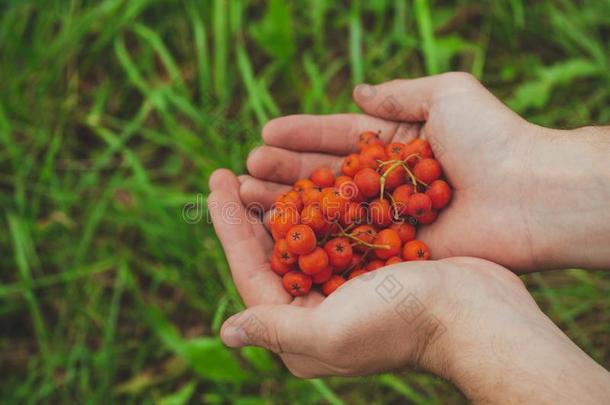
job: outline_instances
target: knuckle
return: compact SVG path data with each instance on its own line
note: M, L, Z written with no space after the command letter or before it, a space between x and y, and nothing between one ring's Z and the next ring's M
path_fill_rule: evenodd
M309 379L317 377L318 376L314 374L301 369L297 366L287 366L288 371L294 376L301 379Z
M455 71L453 72L449 72L442 75L442 77L444 84L453 86L457 85L462 86L472 85L478 83L478 79L475 76L468 72Z

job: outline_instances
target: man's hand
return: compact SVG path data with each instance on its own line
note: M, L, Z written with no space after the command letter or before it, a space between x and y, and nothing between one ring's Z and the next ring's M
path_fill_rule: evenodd
M584 354L543 315L517 276L506 269L485 260L470 258L454 258L437 261L400 263L361 276L349 281L327 298L311 293L305 298L293 298L284 291L280 278L270 269L268 261L272 246L271 238L262 224L249 217L238 195L239 181L230 171L221 170L214 173L210 182L211 193L208 202L214 225L225 251L238 290L249 308L227 320L220 331L223 341L231 347L260 346L278 353L290 371L298 377L311 377L329 375L360 375L408 367L422 368L452 381L472 400L491 401L521 400L534 402L570 400L593 401L609 387L607 373ZM561 387L556 386L558 377L562 379Z
M417 235L430 246L434 259L459 255L481 257L498 263L518 272L573 266L604 268L610 264L607 246L610 241L610 166L607 162L609 135L603 136L599 132L549 130L526 122L505 106L470 75L463 73L450 73L414 80L396 80L375 86L361 85L354 90L354 99L366 114L343 114L323 116L295 115L271 120L263 130L264 146L253 151L248 160L248 169L253 177L242 176L241 195L245 203L255 202L270 206L278 192L286 190L297 179L308 176L315 166L327 165L337 171L344 156L355 151L358 134L366 130L379 130L384 141L404 141L416 137L428 138L454 190L454 199L433 225L422 228Z

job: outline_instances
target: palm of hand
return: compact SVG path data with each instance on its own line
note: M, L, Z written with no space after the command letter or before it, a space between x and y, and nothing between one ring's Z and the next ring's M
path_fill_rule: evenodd
M218 170L210 181L211 194L208 203L214 225L225 251L237 289L249 309L227 320L222 330L236 326L245 329L249 343L265 347L279 354L290 371L297 376L306 377L325 375L361 375L415 364L438 373L436 360L427 354L432 351L443 357L448 355L438 350L428 350L434 340L451 341L451 337L460 327L452 319L466 319L462 314L471 312L472 308L460 309L460 302L485 302L483 308L476 308L478 318L482 317L481 311L487 311L492 318L503 312L510 314L528 308L527 301L533 302L517 277L499 266L477 259L459 258L440 261L403 263L381 269L348 282L326 300L318 293L312 292L307 297L293 298L284 290L280 279L270 268L268 258L271 254L272 240L263 225L251 219L239 196L239 181L230 171ZM414 304L422 313L412 320ZM240 346L233 342L223 333L226 344ZM485 295L474 301L473 294ZM507 312L506 302L513 303Z
M355 98L365 112L378 116L350 114L319 116L296 115L284 117L271 121L262 132L267 145L254 150L248 161L248 168L253 177L242 176L241 195L245 203L256 203L268 208L277 194L288 189L290 184L300 178L308 176L315 167L326 165L338 170L344 155L355 152L358 134L366 130L380 130L384 142L405 141L419 136L429 140L454 190L454 200L433 225L422 228L417 235L430 246L434 259L459 255L481 257L515 269L531 268L533 261L529 227L522 208L526 200L527 185L517 180L517 174L527 172L527 159L531 139L526 133L531 127L502 104L478 82L459 75L442 75L413 81L396 81L374 87L372 91L355 91Z

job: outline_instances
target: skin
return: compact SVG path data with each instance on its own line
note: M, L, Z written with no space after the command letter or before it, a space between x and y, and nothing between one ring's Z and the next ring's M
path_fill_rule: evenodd
M245 206L254 202L269 207L276 195L297 179L307 176L316 166L327 165L337 171L342 156L354 150L358 133L371 128L380 129L385 142L427 136L455 188L454 200L434 225L424 228L420 234L437 258L468 254L490 259L523 271L565 265L609 266L610 258L603 247L610 242L608 212L604 212L609 173L598 150L603 130L577 130L572 136L536 127L521 120L470 77L456 73L415 80L390 82L365 91L357 88L354 97L366 113L379 115L290 116L271 121L262 132L267 145L254 151L247 162L251 176L237 177L227 170L216 171L210 181L209 209L217 233L223 245L237 287L248 309L226 320L220 334L229 347L260 346L278 353L292 374L305 378L328 375L361 375L408 367L423 368L452 382L473 402L599 403L610 396L610 374L572 343L540 310L518 277L501 265L470 257L453 257L435 261L399 263L350 280L326 299L314 292L305 297L293 298L282 288L281 279L268 268L273 242L264 225L253 220ZM390 96L401 107L389 112L378 106Z
M338 173L343 156L356 151L358 134L367 130L380 130L383 141L407 141L415 137L428 139L454 190L453 201L432 226L425 227L417 236L429 245L435 259L459 255L485 258L519 273L576 266L594 269L609 268L607 244L610 239L610 211L607 206L610 196L610 132L608 128L589 127L570 131L547 129L528 123L505 106L470 75L463 73L450 73L413 80L396 80L375 86L361 85L354 90L354 99L366 114L342 114L321 116L303 115L286 116L270 121L263 129L264 145L250 154L247 164L251 176L243 177L240 192L245 204L257 202L270 207L277 192L288 189L290 184L322 165L330 166Z

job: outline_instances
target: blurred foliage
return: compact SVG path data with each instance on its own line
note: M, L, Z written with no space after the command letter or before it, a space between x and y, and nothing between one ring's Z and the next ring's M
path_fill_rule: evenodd
M470 71L518 113L539 124L562 127L610 123L610 2L606 0L490 1L290 1L32 0L6 0L0 3L0 203L0 398L9 403L59 402L216 403L419 403L464 402L449 384L421 373L301 381L289 375L274 357L261 349L226 350L216 335L222 320L241 306L204 207L208 176L218 166L243 172L245 155L259 140L260 127L270 118L294 112L325 113L356 110L350 98L352 84L456 70ZM608 274L570 270L526 277L531 291L548 314L589 354L608 368L610 361L610 279Z

